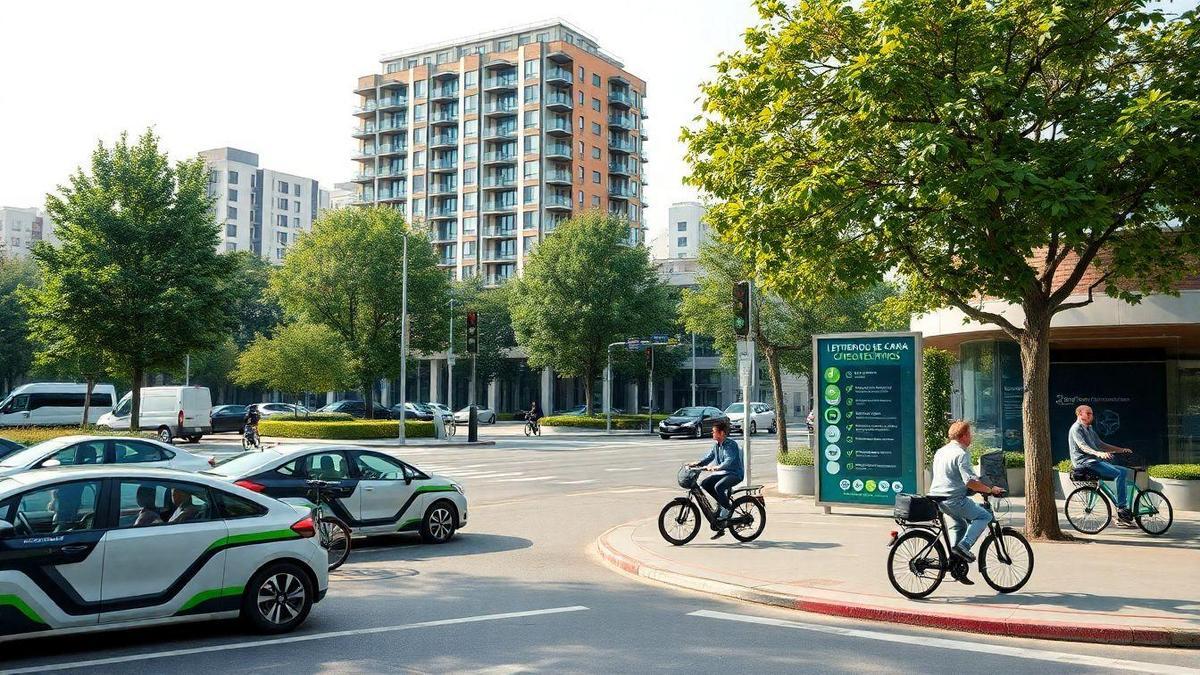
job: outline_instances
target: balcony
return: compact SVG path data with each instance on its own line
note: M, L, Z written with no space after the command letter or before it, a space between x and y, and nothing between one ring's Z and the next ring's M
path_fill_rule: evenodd
M548 209L563 210L571 210L571 199L569 195L552 195L546 195L543 201L544 206Z
M436 243L441 242L453 242L457 241L457 228L453 227L448 228L434 228L431 232L431 240Z
M517 233L515 226L488 225L483 228L483 236L486 238L511 238L516 237Z
M431 87L429 93L429 99L434 101L439 100L450 100L457 99L459 94L459 88L456 86L444 86L442 87Z
M498 151L488 151L483 154L483 163L488 164L511 163L517 161L517 154L512 151L508 152Z
M495 287L500 286L516 276L515 274L489 274L484 277L484 284L488 287Z
M428 188L428 193L431 195L442 195L457 194L458 187L457 183L448 181L431 181Z
M570 145L565 143L552 143L546 145L543 152L544 156L548 158L559 159L565 159L570 160L572 157L572 149Z
M505 100L489 102L485 104L484 109L485 114L490 115L515 115L518 109L518 105L516 101L511 99L505 99Z
M633 106L633 100L632 95L625 91L614 90L610 90L608 96L609 104L629 108Z
M617 199L627 200L635 196L629 186L615 185L610 185L608 192L610 197L610 198Z
M608 150L625 153L633 153L635 150L635 146L631 140L627 139L614 138L610 137L608 144Z
M572 75L570 71L564 68L558 67L551 67L546 70L544 78L546 82L551 83L570 85L573 81Z
M483 258L484 262L503 262L516 260L516 251L509 252L494 250L485 250L483 253Z
M511 213L515 211L517 206L516 199L499 201L491 200L485 200L482 206L483 212L486 214Z
M608 121L608 126L611 128L617 128L631 131L637 129L636 128L633 116L629 115L610 115Z
M393 132L403 132L407 130L407 124L404 122L383 122L376 128L380 133Z
M352 177L352 182L369 182L373 181L376 175L374 171L361 171Z
M404 96L393 96L379 99L378 104L378 110L386 110L406 108L408 105L408 99Z
M456 205L448 205L437 208L431 208L429 211L429 217L434 219L447 218L457 218L458 210Z
M438 172L457 171L458 167L457 159L440 158L442 159L436 159L429 162L429 171L434 172Z
M432 134L429 138L429 147L433 148L453 146L458 146L458 136L455 134Z
M573 132L570 119L553 118L545 122L545 133L562 136L570 136Z
M552 217L550 215L545 219L544 226L544 231L552 231L570 219L566 216L556 215Z
M568 93L561 93L553 92L547 94L544 99L544 103L545 107L555 110L573 110L573 103L571 97Z
M376 175L379 177L407 176L407 170L403 167L392 168L390 167L382 167L377 170Z
M620 175L629 176L634 174L628 164L620 162L610 162L608 169L609 173L615 175Z
M365 128L355 127L352 135L356 138L361 138L373 136L377 133L377 129L375 127Z
M353 158L357 160L362 159L369 158L373 158L376 156L377 152L376 148L372 147L365 147L367 148L362 148L355 154Z
M380 188L390 190L391 195L390 199L395 200L402 200L407 198L407 185L406 181L397 181L388 186Z
M511 139L516 138L517 132L517 127L515 126L493 126L485 127L483 135L484 139Z
M457 266L457 259L454 257L440 257L437 264L440 266Z
M440 110L434 112L429 115L429 120L430 124L440 124L457 123L459 119L458 110Z
M570 171L562 170L550 170L545 172L544 179L547 184L559 184L572 185L572 176Z
M387 143L377 146L377 155L381 156L406 154L408 150L408 147L406 143L396 143L390 144Z
M516 186L516 179L515 175L508 175L496 176L485 176L481 182L483 189L489 189L512 188Z
M353 108L353 114L357 116L372 114L378 109L377 101L373 98L368 100L364 101L362 105Z
M518 88L519 80L516 74L512 73L507 75L495 76L485 78L484 83L484 91L501 90L514 90Z

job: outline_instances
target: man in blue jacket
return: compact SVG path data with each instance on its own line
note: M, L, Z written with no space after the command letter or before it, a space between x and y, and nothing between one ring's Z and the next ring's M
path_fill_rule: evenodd
M732 515L730 494L734 487L744 479L744 473L740 448L736 442L728 438L729 424L727 420L719 420L714 424L713 431L714 445L706 456L690 466L703 467L702 471L713 473L701 481L701 487L713 496L720 508L718 514L718 529L711 539L718 539L725 534L724 524Z

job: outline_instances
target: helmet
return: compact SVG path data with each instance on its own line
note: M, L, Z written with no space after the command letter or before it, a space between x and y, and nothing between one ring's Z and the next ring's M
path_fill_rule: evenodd
M695 487L697 475L701 474L699 470L688 466L682 466L678 473L678 483L682 488L689 489Z

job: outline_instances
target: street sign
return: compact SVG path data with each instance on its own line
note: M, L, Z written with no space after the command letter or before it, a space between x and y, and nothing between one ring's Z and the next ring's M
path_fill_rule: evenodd
M853 333L813 336L815 417L817 486L817 505L849 504L893 507L895 494L922 492L923 464L921 333Z
M749 340L739 340L737 344L737 357L739 380L743 385L743 387L747 387L751 377L752 365L751 344Z
M656 343L667 343L669 335L664 334L655 334L650 337L651 342Z
M452 352L447 354L447 364L450 366L454 366L456 363L456 355Z
M625 345L626 349L630 351L636 351L640 350L646 341L641 338L632 337L630 338L626 338Z

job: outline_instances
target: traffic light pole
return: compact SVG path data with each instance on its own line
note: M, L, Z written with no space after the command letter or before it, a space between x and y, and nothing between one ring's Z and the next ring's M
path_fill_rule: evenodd
M746 486L751 485L752 466L751 439L750 427L752 420L750 394L751 383L753 379L753 370L755 359L756 346L753 333L753 298L754 288L752 282L747 282L747 313L748 317L747 338L749 344L750 376L743 378L743 422L742 427L744 443L743 452L744 481Z

